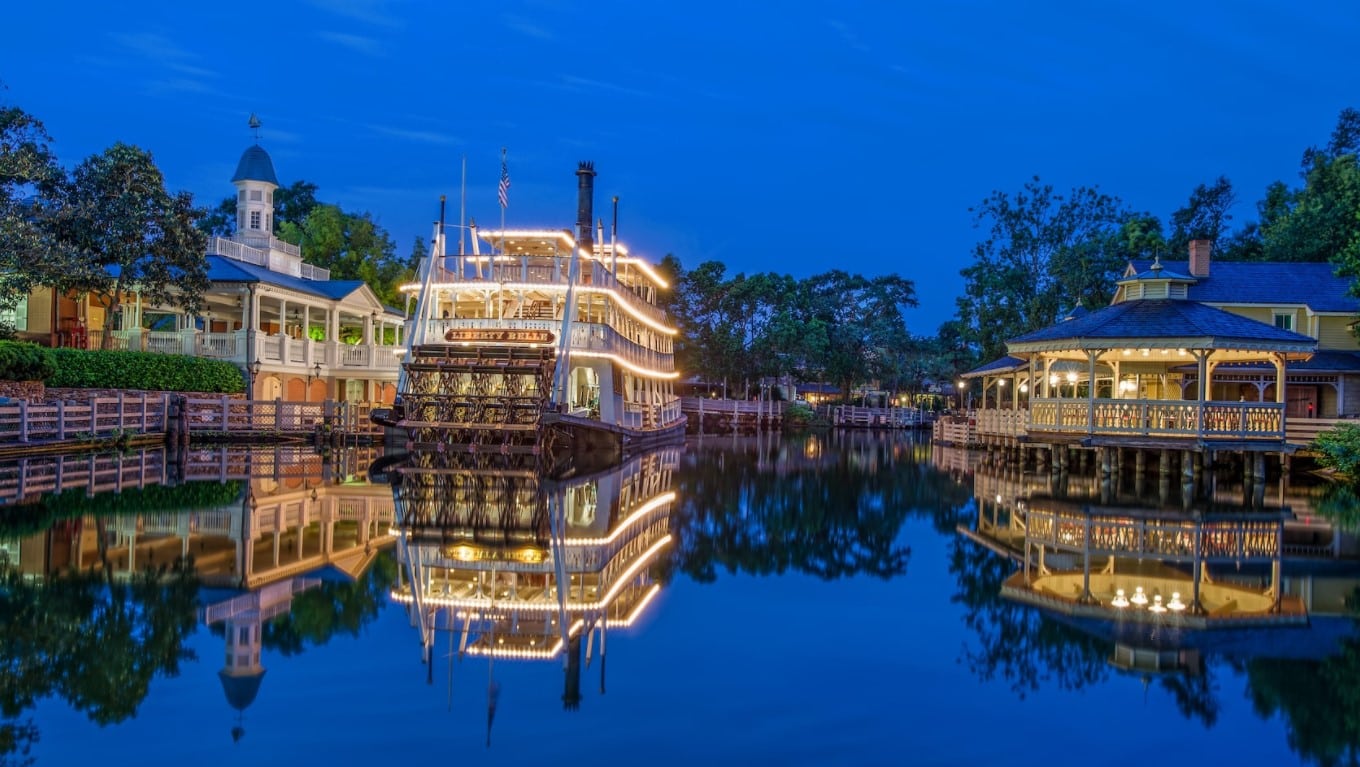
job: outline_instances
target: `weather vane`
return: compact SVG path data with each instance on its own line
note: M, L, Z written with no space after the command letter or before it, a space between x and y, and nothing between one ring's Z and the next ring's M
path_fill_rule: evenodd
M248 126L254 131L254 137L258 145L260 136L260 130L262 123L256 114L252 112L249 118Z

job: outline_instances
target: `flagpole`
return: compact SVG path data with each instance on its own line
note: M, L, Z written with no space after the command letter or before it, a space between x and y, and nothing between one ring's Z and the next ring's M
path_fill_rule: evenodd
M459 232L460 238L458 254L458 273L457 278L460 280L464 279L465 267L466 216L466 184L467 174L466 153L461 157L461 180L460 213Z
M510 184L509 180L507 160L507 149L502 146L502 165L501 176L498 188L498 193L501 210L500 245L500 254L504 256L504 239L506 215L506 210L508 206L508 189Z

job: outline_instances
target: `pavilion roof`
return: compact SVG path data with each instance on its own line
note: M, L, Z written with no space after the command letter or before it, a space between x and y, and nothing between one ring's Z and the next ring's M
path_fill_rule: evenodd
M1023 359L1011 356L1004 356L982 365L960 375L960 377L966 379L1011 372L1027 367L1029 363Z
M1318 347L1315 339L1193 301L1169 299L1141 299L1117 303L1074 319L1052 325L1017 337L1006 342L1010 354L1081 349L1105 349L1123 347L1208 349L1244 349L1304 354L1311 354Z

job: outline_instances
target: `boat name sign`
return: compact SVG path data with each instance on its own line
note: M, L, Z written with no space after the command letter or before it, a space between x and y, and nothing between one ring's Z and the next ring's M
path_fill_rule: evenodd
M485 329L451 328L446 331L444 337L447 342L456 343L515 343L552 344L555 338L553 333L547 330L525 329Z

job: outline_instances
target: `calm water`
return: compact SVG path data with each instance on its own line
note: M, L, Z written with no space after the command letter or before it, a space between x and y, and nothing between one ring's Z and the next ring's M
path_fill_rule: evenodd
M1358 579L1345 557L1354 539L1323 521L1339 507L1353 519L1354 499L1273 486L1250 521L1280 519L1279 500L1288 506L1280 593L1308 616L1292 625L1246 620L1200 629L1049 597L1043 610L1014 595L1021 552L1046 514L1101 507L1093 523L1112 530L1143 513L1135 508L1167 506L1187 518L1240 520L1242 492L1225 476L1209 503L1181 503L1180 488L1155 481L1101 488L1095 479L997 467L905 437L855 433L790 439L714 438L639 458L612 472L548 482L491 459L474 469L432 456L387 467L370 483L371 452L320 456L297 450L199 451L176 463L156 451L0 465L0 549L5 577L0 597L2 764L282 764L409 759L460 763L837 764L1296 764L1352 763L1360 740L1360 646L1345 604ZM1206 561L1205 609L1230 600L1242 616L1269 586L1272 563L1243 551L1235 560ZM1189 583L1184 561L1120 560L1116 572L1160 584ZM1082 565L1057 532L1044 574L1080 580Z

